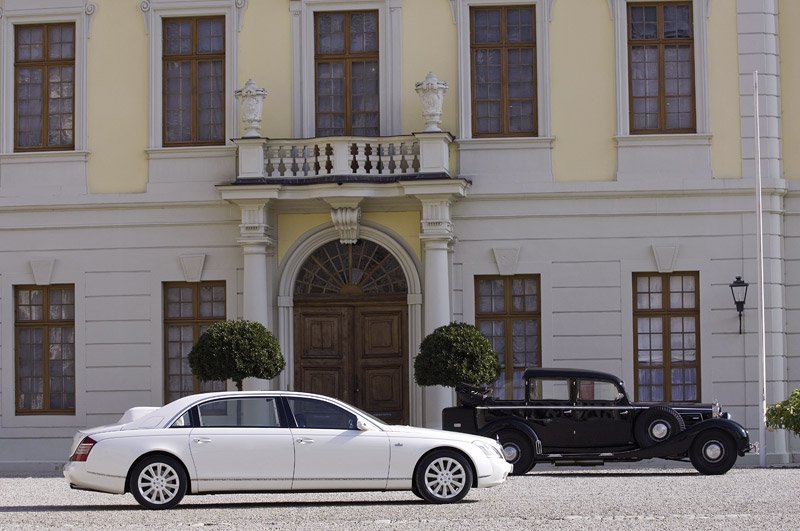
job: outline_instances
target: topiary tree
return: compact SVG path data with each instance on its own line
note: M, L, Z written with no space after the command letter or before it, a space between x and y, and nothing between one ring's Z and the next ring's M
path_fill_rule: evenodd
M800 435L800 388L796 388L789 396L786 400L772 405L767 408L766 415L766 423L768 427L775 429L785 429L792 432L796 435Z
M231 320L217 322L209 327L201 336L189 354L189 363L194 375L203 381L224 381L229 379L235 382L238 390L242 391L242 382L244 378L251 377L266 379L274 378L284 369L285 363L277 339L261 323L245 320Z
M501 370L497 355L493 350L488 340L475 326L465 323L455 322L435 329L432 333L425 337L420 345L420 351L414 362L415 378L416 383L423 386L441 385L447 387L455 387L460 384L482 385L492 383L499 377Z

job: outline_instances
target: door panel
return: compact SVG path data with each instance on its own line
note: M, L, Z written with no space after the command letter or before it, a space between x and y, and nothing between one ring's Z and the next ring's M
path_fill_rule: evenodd
M355 362L357 385L357 405L388 423L399 424L408 422L408 379L405 332L406 306L397 305L393 307L356 307L355 312Z
M354 301L325 304L314 302L297 302L295 308L295 389L335 397L362 408L389 423L408 423L408 393L407 305L398 302Z
M339 398L352 403L353 396L350 378L352 350L350 338L350 323L352 319L352 309L347 307L335 306L331 307L295 307L295 342L296 348L295 365L295 389Z

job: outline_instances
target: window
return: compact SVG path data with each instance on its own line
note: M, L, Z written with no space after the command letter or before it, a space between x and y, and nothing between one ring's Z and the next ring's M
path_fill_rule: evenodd
M578 380L577 387L579 401L601 401L608 402L615 401L621 398L621 393L615 384L607 381L591 380Z
M628 4L628 43L630 110L630 131L635 134L648 133L692 133L696 131L695 110L694 53L692 12L693 8L691 2Z
M14 81L15 85L14 150L18 152L44 150L74 150L75 63L76 49L74 23L57 24L15 25Z
M378 11L356 11L352 12L316 12L315 18L316 136L339 136L343 135L376 136L380 134Z
M511 7L473 7L470 11L472 110L472 136L535 136L537 132L536 99L537 88L536 83L535 12L533 6L515 6Z
M281 428L281 422L278 414L277 399L270 396L270 398L252 398L219 400L205 403L198 406L199 426L204 427L243 427L266 428Z
M494 385L496 397L520 399L524 397L524 381L523 377L525 369L540 366L541 360L541 335L540 280L538 276L530 275L508 276L476 277L476 325L489 340L498 356L503 373Z
M346 430L357 429L357 423L355 415L337 406L324 401L306 398L297 398L287 397L287 403L298 427L302 428L325 429Z
M695 272L662 274L648 273L633 273L634 293L634 315L635 385L638 401L696 402L700 400L699 289L699 274Z
M163 19L163 142L165 146L225 144L225 16L170 18Z
M530 381L529 401L551 401L568 402L570 399L570 379L565 379L538 378Z
M70 285L53 285L49 286L16 286L15 291L16 414L75 414L75 316L74 287Z
M188 361L188 355L201 334L212 324L217 321L226 320L226 295L224 282L207 282L193 283L175 282L164 284L165 375L165 403L187 395L201 392L220 391L226 390L226 382L219 381L201 382L193 376Z

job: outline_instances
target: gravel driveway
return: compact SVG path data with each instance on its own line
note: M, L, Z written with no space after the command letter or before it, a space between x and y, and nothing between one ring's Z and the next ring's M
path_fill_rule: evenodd
M590 529L799 529L800 521L800 468L749 469L737 467L724 476L700 476L690 467L672 465L664 468L624 467L617 466L585 469L538 466L525 477L512 477L501 487L471 491L462 504L438 506L423 503L409 492L373 493L267 494L187 496L177 508L169 511L147 511L139 508L131 495L118 496L70 490L64 478L0 478L0 529L36 528L125 529L151 528L168 529L212 526L216 529L392 529L435 530Z

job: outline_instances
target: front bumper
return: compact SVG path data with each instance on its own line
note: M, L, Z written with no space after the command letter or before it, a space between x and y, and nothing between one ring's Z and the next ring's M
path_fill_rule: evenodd
M490 474L478 478L478 488L487 488L499 485L505 482L508 475L513 469L513 465L512 465L503 459L494 458L489 460L491 464L492 469Z

